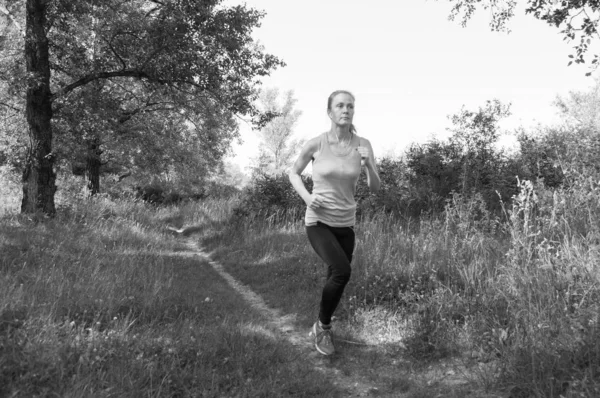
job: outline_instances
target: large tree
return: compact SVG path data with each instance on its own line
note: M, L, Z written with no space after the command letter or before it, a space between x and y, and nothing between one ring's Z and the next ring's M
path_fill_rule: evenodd
M599 40L598 24L600 20L600 0L526 0L525 12L546 23L559 29L565 40L574 41L574 52L568 56L572 59L569 63L584 63L593 42ZM454 4L450 14L451 21L459 17L464 27L478 7L488 11L491 17L490 24L491 29L497 31L508 31L508 21L513 18L518 4L517 0L447 0ZM594 50L591 61L592 69L597 66L599 54Z
M80 92L96 84L96 94L114 101L123 118L157 106L152 96L144 96L148 101L126 101L116 86L121 85L133 91L132 86L147 93L160 92L161 102L170 104L171 111L183 113L195 108L200 101L211 107L222 107L230 113L261 118L254 104L259 78L283 63L275 57L266 53L252 40L251 31L258 26L263 14L245 6L223 7L220 0L85 0L76 2L68 0L8 0L2 12L18 31L24 25L24 55L26 76L23 105L26 115L30 145L23 175L23 192L22 211L54 213L55 172L54 167L56 156L52 146L55 115L68 114L65 109L75 106L82 96ZM88 116L103 108L99 107L85 106ZM101 141L90 135L88 143L91 149ZM190 117L192 123L201 117L197 114Z
M103 85L91 84L77 91L77 98L71 98L72 106L60 108L56 113L54 127L58 133L54 142L60 150L57 154L59 158L67 160L74 173L86 176L90 194L100 191L100 172L134 176L138 180L158 176L167 179L192 179L199 183L208 175L220 169L220 164L232 141L238 134L238 126L230 111L205 98L181 95L163 90L151 90L143 84L120 84L114 79L103 81Z

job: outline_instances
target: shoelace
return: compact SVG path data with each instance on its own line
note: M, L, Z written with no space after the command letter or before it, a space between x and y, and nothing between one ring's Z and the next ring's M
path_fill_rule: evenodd
M317 339L321 340L328 339L331 344L332 342L332 331L329 329L321 329L321 331L317 333Z

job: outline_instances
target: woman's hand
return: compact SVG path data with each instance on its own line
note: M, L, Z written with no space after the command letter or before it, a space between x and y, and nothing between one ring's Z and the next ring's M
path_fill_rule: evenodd
M361 158L361 165L366 166L364 165L368 166L370 163L370 152L368 147L360 146L359 145L356 149L359 154L360 154Z
M313 210L315 210L319 208L327 208L328 206L329 205L334 204L334 201L326 198L321 195L317 194L311 194L310 200L307 204L307 207Z

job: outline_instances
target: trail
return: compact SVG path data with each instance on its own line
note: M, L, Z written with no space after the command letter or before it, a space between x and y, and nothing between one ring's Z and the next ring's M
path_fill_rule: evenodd
M337 386L347 391L349 397L385 396L378 386L373 385L359 375L346 376L341 371L331 364L330 359L316 352L311 340L308 336L308 330L298 331L294 325L295 315L284 315L276 309L269 307L261 296L229 274L222 265L211 258L210 254L206 252L192 239L188 238L184 242L188 250L176 253L182 256L196 256L206 261L229 285L233 289L242 296L249 306L261 314L267 322L271 326L285 339L298 350L305 360L311 363L314 369L326 375ZM399 397L401 395L393 395Z

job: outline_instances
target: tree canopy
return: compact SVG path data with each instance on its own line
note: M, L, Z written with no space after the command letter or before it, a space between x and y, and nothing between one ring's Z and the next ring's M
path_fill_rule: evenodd
M592 43L600 38L598 31L598 24L600 20L600 0L592 0L562 1L558 0L526 0L525 12L546 23L559 29L565 40L574 41L574 52L569 55L570 63L585 63ZM489 10L491 16L490 29L497 31L508 31L508 20L514 17L517 4L516 0L499 1L495 0L449 0L453 5L449 18L454 21L458 17L464 27L478 8ZM593 53L591 63L593 69L597 66L599 54Z
M0 77L4 89L1 106L25 113L30 143L24 169L24 194L22 211L54 212L55 175L53 167L59 153L67 150L68 137L98 144L121 141L128 135L138 139L138 149L141 144L139 137L153 133L161 145L197 136L195 146L211 148L202 159L219 158L236 132L232 127L232 115L248 115L259 126L268 120L254 105L261 78L284 63L276 57L266 53L251 37L252 30L259 26L264 13L245 6L224 7L221 0L87 0L74 2L67 0L8 0L2 14L13 38L20 38L22 46L14 45L15 40L0 40L1 51L12 50L13 57L3 59ZM60 136L53 149L53 132Z

